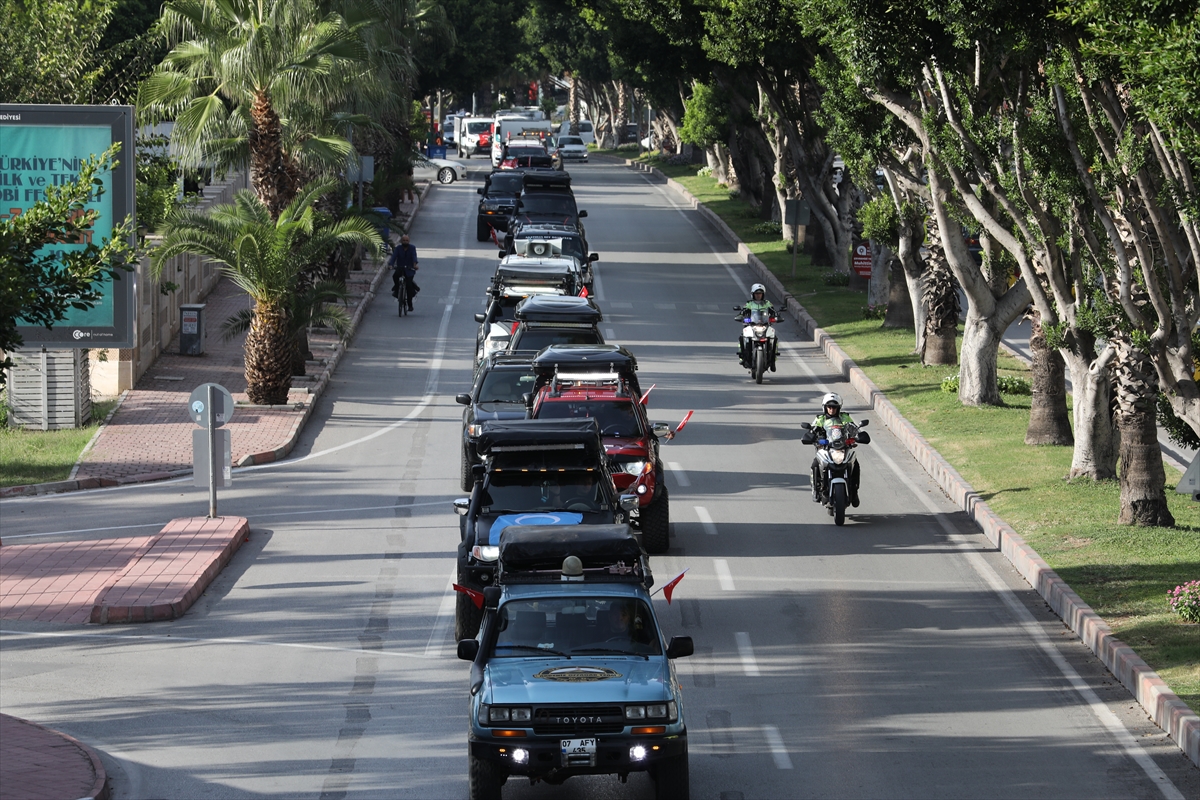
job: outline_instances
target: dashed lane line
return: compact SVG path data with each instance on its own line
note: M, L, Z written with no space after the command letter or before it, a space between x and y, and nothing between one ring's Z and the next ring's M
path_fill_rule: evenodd
M790 770L794 768L790 758L777 727L772 725L763 725L762 729L777 768L783 770Z
M739 655L745 675L748 677L758 677L761 675L751 643L748 632L735 632L735 638Z
M714 570L716 574L721 589L725 591L735 591L735 585L728 563L726 559L713 559Z
M685 487L690 487L691 483L689 477L686 472L678 462L668 462L668 467L675 476L676 479L680 486Z
M694 509L706 533L710 535L717 535L718 531L716 526L706 508L702 506L693 506Z

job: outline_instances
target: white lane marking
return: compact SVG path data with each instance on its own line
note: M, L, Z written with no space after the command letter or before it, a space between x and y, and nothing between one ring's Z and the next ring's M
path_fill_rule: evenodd
M759 677L761 673L758 666L750 640L748 632L736 632L735 637L740 658L745 675L749 677Z
M448 581L435 620L434 625L424 652L425 658L441 658L443 645L446 638L455 612L456 598L456 593L453 587L454 575Z
M678 462L668 462L668 467L671 470L680 486L687 487L691 485L689 477L682 467Z
M702 506L694 506L694 509L706 533L710 535L717 535L717 528L706 508Z
M713 559L714 569L721 589L727 591L735 591L735 586L731 572L726 559Z
M606 339L611 343L611 340L616 340L616 335L612 327L606 327L604 333Z
M1018 626L1050 660L1080 696L1100 723L1111 733L1116 741L1139 766L1167 800L1180 800L1184 797L1108 706L1101 700L1056 648L1054 643L989 563L980 554L973 543L951 525L945 514L924 491L914 483L895 461L880 448L873 448L869 451L881 460L931 513L973 570L1001 600L1013 615ZM828 387L790 345L785 345L790 356L814 381L820 392L830 391Z
M180 644L185 643L268 646L330 652L348 653L406 658L424 659L423 654L381 650L366 650L359 648L340 647L237 638L209 638L172 635L147 635L59 632L40 632L9 630L0 629L0 635L12 637L73 638L156 642Z
M254 515L255 520L274 517L298 517L325 514L352 514L363 512L381 510L393 510L399 508L412 508L444 505L451 500L443 500L409 504L396 504L350 508L330 508L306 511L274 512ZM133 529L165 526L168 521L133 525L69 530L32 534L7 535L2 538L9 539L35 538L61 535L68 535L115 530Z
M592 286L594 299L599 302L604 299L603 287L600 272L595 262L592 262L592 269L593 282Z
M794 768L784 744L781 736L777 727L772 725L763 725L762 729L773 757L776 767L782 770L790 770Z
M239 474L294 465L359 445L384 435L417 419L435 398L446 348L449 322L455 306L454 299L458 294L465 259L467 255L466 238L470 216L466 216L460 234L460 239L454 277L439 329L430 366L424 395L414 408L404 417L367 435L328 449L314 452L302 457L253 466L234 468L234 474ZM150 483L86 490L70 493L74 496L161 486L194 481L193 475ZM23 502L34 502L47 499L62 499L55 495L42 495L34 497L5 499L5 505Z

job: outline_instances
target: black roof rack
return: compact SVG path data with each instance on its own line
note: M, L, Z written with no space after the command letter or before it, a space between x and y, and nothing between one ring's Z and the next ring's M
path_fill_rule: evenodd
M540 373L559 371L559 372L589 372L610 370L619 373L630 373L637 370L637 358L627 349L617 345L579 345L562 344L548 346L538 353L532 361L533 368Z
M593 418L574 420L484 420L477 442L477 449L480 454L511 453L559 450L575 450L603 453L603 446L598 426Z
M517 320L532 322L571 323L598 324L603 318L601 311L586 298L570 296L536 295L526 298L517 308L515 314Z
M554 256L536 257L514 256L509 255L497 267L492 281L503 280L572 276L576 274L577 270L571 263L569 256ZM555 259L548 264L543 258Z
M488 357L488 363L492 366L502 365L525 366L532 368L532 359L528 353L503 351L498 351L491 353Z
M500 533L500 581L508 583L523 582L563 582L562 563L569 556L577 556L583 564L582 582L637 582L650 586L652 581L643 550L628 525L519 525L505 527Z
M541 167L524 169L524 185L526 189L534 188L553 189L570 189L571 179L569 173L551 168Z

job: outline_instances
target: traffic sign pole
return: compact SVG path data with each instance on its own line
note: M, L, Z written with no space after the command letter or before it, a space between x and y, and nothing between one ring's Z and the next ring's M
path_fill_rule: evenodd
M210 383L207 387L207 436L209 456L209 519L217 517L217 446L214 408L217 398L216 385Z

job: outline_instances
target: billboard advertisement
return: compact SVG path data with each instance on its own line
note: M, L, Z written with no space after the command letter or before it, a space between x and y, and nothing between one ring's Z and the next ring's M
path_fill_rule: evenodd
M98 156L115 143L123 145L115 158L119 163L115 169L100 176L106 191L87 206L100 212L90 235L95 243L111 237L112 227L135 214L135 194L134 109L129 106L93 106L0 104L0 220L17 216L43 198L46 187L60 185L78 177L80 164L91 156ZM26 347L44 346L54 348L129 348L134 347L135 273L121 271L117 280L104 276L100 303L88 310L69 309L66 317L49 330L39 325L17 325ZM83 249L87 242L47 244L46 248Z

